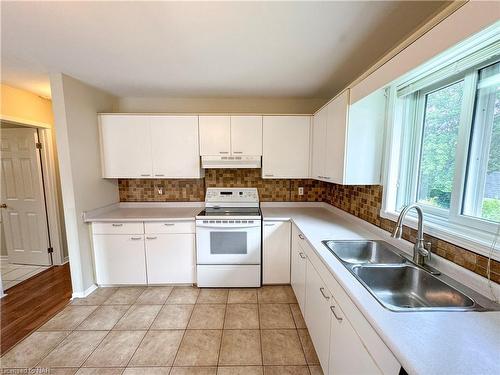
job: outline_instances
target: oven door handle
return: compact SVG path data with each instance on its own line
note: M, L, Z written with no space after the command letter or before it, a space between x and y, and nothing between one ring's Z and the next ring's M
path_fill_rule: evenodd
M245 224L241 225L237 224L236 225L231 223L230 224L224 223L225 224L220 223L222 224L196 224L196 227L201 228L207 228L222 229L226 230L239 229L252 228L256 228L261 226L260 223L249 224Z

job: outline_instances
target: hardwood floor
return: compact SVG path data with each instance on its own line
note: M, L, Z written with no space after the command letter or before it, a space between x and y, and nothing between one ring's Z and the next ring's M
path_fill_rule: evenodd
M61 266L55 266L7 290L8 295L0 300L1 325L0 329L1 333L1 345L0 354L3 354L30 333L38 328L61 310L69 303L72 292L69 264L67 263Z

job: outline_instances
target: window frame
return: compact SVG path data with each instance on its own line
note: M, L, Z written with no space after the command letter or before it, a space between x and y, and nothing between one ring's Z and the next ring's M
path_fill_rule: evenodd
M386 143L383 166L383 180L384 192L380 217L396 220L399 215L402 200L406 204L417 201L419 172L419 163L421 159L421 148L424 125L425 95L438 89L450 85L463 79L464 83L461 113L455 158L455 170L449 210L422 204L425 215L425 231L429 234L500 261L500 244L497 243L493 251L492 244L500 228L500 224L484 219L463 214L465 201L468 161L472 138L472 131L479 70L500 60L498 56L493 56L462 72L442 77L429 85L398 99L398 89L403 81L399 80L388 88L388 102ZM416 228L417 218L414 213L409 215L407 222L410 227ZM404 121L409 121L419 126L413 127L411 132L403 131ZM401 198L400 188L404 189L405 199ZM403 142L414 142L409 146L404 146ZM410 176L403 182L401 175ZM424 76L422 69L417 75ZM405 158L410 160L404 164ZM453 62L448 60L448 65Z

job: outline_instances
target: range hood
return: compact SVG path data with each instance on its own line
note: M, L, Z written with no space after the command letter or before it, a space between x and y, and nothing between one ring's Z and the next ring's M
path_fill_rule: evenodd
M202 168L208 169L211 168L261 168L261 156L202 156Z

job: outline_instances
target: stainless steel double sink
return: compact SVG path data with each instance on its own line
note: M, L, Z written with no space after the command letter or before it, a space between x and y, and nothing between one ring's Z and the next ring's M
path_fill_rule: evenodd
M337 257L341 262L368 291L386 308L393 311L460 311L479 310L483 309L471 297L420 267L404 256L398 249L386 242L373 240L337 241L322 241L333 255Z

